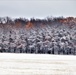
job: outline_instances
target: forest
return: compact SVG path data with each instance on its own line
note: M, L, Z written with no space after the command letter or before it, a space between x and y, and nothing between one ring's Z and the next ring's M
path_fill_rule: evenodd
M31 18L30 20L25 18L17 18L13 19L9 17L0 17L0 52L3 53L26 53L43 54L54 54L71 55L76 55L76 18L72 17L65 17L67 18L61 17L48 17L44 19L39 19Z

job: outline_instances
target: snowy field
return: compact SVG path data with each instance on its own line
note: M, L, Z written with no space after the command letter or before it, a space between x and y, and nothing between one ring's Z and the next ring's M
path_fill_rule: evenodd
M0 75L76 75L76 56L72 56L60 55L54 55L40 54L16 54L10 53L12 54L8 53L1 53L0 56Z

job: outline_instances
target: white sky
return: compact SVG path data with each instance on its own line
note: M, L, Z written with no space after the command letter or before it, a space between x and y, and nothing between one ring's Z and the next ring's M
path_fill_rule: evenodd
M68 16L72 16L76 17L76 1L74 0L0 0L0 17L8 16L13 18L18 17L22 17L29 18L33 17L38 18L44 18L48 16L55 16L53 17L58 16L64 16L64 17Z

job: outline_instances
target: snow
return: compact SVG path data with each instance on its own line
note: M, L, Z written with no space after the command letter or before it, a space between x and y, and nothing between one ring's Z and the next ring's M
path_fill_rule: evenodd
M76 56L72 56L71 54L71 56L63 55L54 55L40 54L16 54L10 53L12 54L8 53L1 53L0 56L0 75L76 75Z

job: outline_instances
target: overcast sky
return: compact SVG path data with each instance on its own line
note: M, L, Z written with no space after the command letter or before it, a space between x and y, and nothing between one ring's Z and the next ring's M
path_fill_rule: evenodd
M38 18L46 18L48 16L55 16L53 17L58 16L64 16L64 17L68 16L72 16L76 17L76 1L74 0L10 0L12 1L8 0L4 1L5 0L0 0L0 17L8 16L13 18L16 17L22 17L29 18L33 17Z

